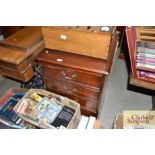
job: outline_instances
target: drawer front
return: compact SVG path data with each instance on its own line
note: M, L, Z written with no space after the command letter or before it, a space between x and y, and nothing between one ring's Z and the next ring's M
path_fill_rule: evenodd
M96 111L97 107L97 102L89 100L86 98L79 97L71 95L67 95L65 96L75 101L80 104L80 106L86 109L90 109L92 111Z
M81 113L84 115L90 116L94 115L92 116L97 116L97 104L99 103L92 101L91 101L85 98L75 96L67 94L67 95L54 90L52 90L52 92L66 97L75 101L80 104Z
M63 68L56 67L51 65L52 66L46 66L42 65L41 68L41 69L43 76L54 77L61 80L65 80L79 83L86 85L94 86L95 87L100 88L102 84L103 77L95 75L96 74L89 74L75 70L69 68L65 68L61 67Z
M99 92L93 89L87 88L88 87L83 87L77 84L73 84L68 82L60 81L55 79L49 78L45 77L47 78L44 78L45 83L48 90L54 90L63 94L64 94L68 95L67 94L75 96L79 96L89 98L87 99L95 100L95 102L98 98Z
M22 76L21 75L17 70L13 70L0 67L1 72L3 76L5 76L13 78L17 80L21 80L20 81L22 80Z
M29 81L34 75L34 73L32 67L25 68L24 72L20 72L17 70L15 70L7 68L0 67L0 72L1 70L2 75L15 79L20 81L25 82Z
M17 65L6 62L2 61L0 61L0 65L1 67L5 67L16 70L18 68Z
M90 56L103 59L107 59L108 55L109 47L111 39L111 38L110 34L105 32L104 34L92 33L82 32L65 29L56 28L48 27L42 27L43 36L44 36L45 47L51 49L52 49L69 52L72 53L79 54L83 55Z

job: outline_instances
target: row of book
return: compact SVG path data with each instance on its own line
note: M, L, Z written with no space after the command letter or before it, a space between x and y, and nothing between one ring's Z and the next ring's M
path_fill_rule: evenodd
M126 29L126 36L128 45L130 60L131 65L132 75L134 78L138 78L140 80L148 82L155 83L155 41L154 43L155 37L155 27L143 27L127 26Z
M155 81L155 43L146 41L136 41L136 66L138 70L137 71L138 76L141 78L147 79L150 80Z
M92 116L89 117L87 116L82 115L79 123L77 127L77 129L99 129L104 127L101 125L101 121L97 120L96 117Z

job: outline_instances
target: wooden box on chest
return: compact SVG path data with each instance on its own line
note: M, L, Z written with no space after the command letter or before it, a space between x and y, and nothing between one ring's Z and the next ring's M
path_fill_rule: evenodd
M118 35L116 35L111 38L109 49L107 52L107 59L102 59L84 55L80 54L76 54L71 52L61 51L47 48L45 43L46 50L38 55L36 59L40 65L41 73L45 83L46 89L74 100L80 104L82 114L90 116L91 115L97 116L99 111L100 105L101 96L104 91L105 86L107 78L110 72L113 59L115 51L117 47ZM52 48L52 42L51 45Z
M41 29L40 27L26 27L21 30L17 31L17 32L10 36L0 43L0 71L3 76L6 76L23 82L27 82L28 81L34 76L33 67L36 66L35 58L37 54L41 52L44 48L43 39Z
M112 27L88 26L69 26L71 27L66 26L63 26L59 27L42 27L42 30L44 38L45 46L46 48L59 50L72 53L84 55L93 57L97 58L106 59L108 58L108 54L111 41L113 32L114 32L115 28L116 27Z

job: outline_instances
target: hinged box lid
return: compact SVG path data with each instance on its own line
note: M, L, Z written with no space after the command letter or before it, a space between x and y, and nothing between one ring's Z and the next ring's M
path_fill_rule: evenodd
M2 41L0 45L4 47L11 48L24 51L29 52L31 52L37 49L38 47L38 45L41 41L43 45L43 39L41 29L40 27L36 27L30 26L32 27L26 27L18 31L4 40L5 41Z
M26 27L7 38L3 41L0 44L0 60L3 61L15 64L19 64L27 58L32 54L37 51L39 50L39 51L43 49L43 41L41 29L40 27L34 27L30 26L32 27Z

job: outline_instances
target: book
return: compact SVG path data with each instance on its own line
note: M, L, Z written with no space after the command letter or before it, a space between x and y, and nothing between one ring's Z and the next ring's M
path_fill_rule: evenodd
M92 116L90 116L87 124L86 129L93 129L94 124L96 120L96 118Z
M142 47L138 46L137 49L137 53L150 53L155 54L155 48Z
M21 129L22 128L36 128L36 127L29 123L21 119L16 113L13 108L15 107L15 106L18 102L18 101L26 94L22 92L16 93L12 93L14 92L10 91L6 93L3 97L1 101L1 106L2 104L0 111L0 121L1 125L5 128Z
M58 127L63 126L63 127L67 127L71 120L75 112L75 110L70 107L69 107L65 105L65 107L64 105L61 111L54 121L53 121L51 125L52 125L58 128Z
M23 99L21 103L16 111L16 112L21 114L28 118L28 119L32 119L30 120L37 122L40 120L37 118L37 111L36 113L35 109L37 105L39 103L31 99Z
M149 81L155 82L155 73L145 71L141 71L141 69L138 73L139 78L142 78L146 80L151 80Z
M13 93L10 91L8 92L3 96L2 97L1 99L0 97L0 110L2 107L6 102L12 95Z
M49 123L53 122L53 121L57 116L60 112L62 108L63 107L57 104L53 101L49 99L46 97L44 97L39 103L36 108L37 112L45 117L50 121L48 121Z
M143 64L155 66L155 62L146 61L138 60L135 62L140 64L144 65Z
M137 63L136 66L139 67L145 67L146 68L155 69L155 66L147 64Z
M14 107L18 102L19 101L15 99L11 97L11 98L8 99L0 110L0 116L5 119L10 121L16 124L19 124L21 120L21 119L16 113L13 109Z
M77 129L86 129L89 118L87 116L83 116L82 114L80 121L79 125L78 125Z
M38 104L39 103L29 98L27 99L23 99L20 103L17 109L16 110L16 111L21 118L26 121L40 128L54 128L49 124L48 120L49 121L48 119L43 116L40 116L37 111L36 108Z
M5 128L9 129L13 129L11 128L16 129L20 129L23 127L21 126L16 124L11 121L10 121L7 119L1 116L0 117L0 127L4 129L4 128L7 129Z
M137 53L137 56L142 57L151 58L155 58L155 55L154 54L144 53Z
M141 76L148 76L154 78L155 78L155 73L143 71L140 71L139 74Z
M43 97L45 96L35 93L33 93L31 94L25 98L22 99L20 103L15 109L18 114L23 119L29 122L30 123L35 125L41 128L54 128L51 124L57 116L61 110L62 109L62 105L60 105L58 100L55 98L54 100L51 96L50 100L48 97Z
M21 119L20 123L18 125L10 121L9 121L4 118L0 117L0 127L4 129L35 129L39 128L33 125L28 122L24 121L26 120Z
M149 61L147 62L155 62L155 59L153 58L149 58L142 56L137 56L137 60L143 61L145 62Z

